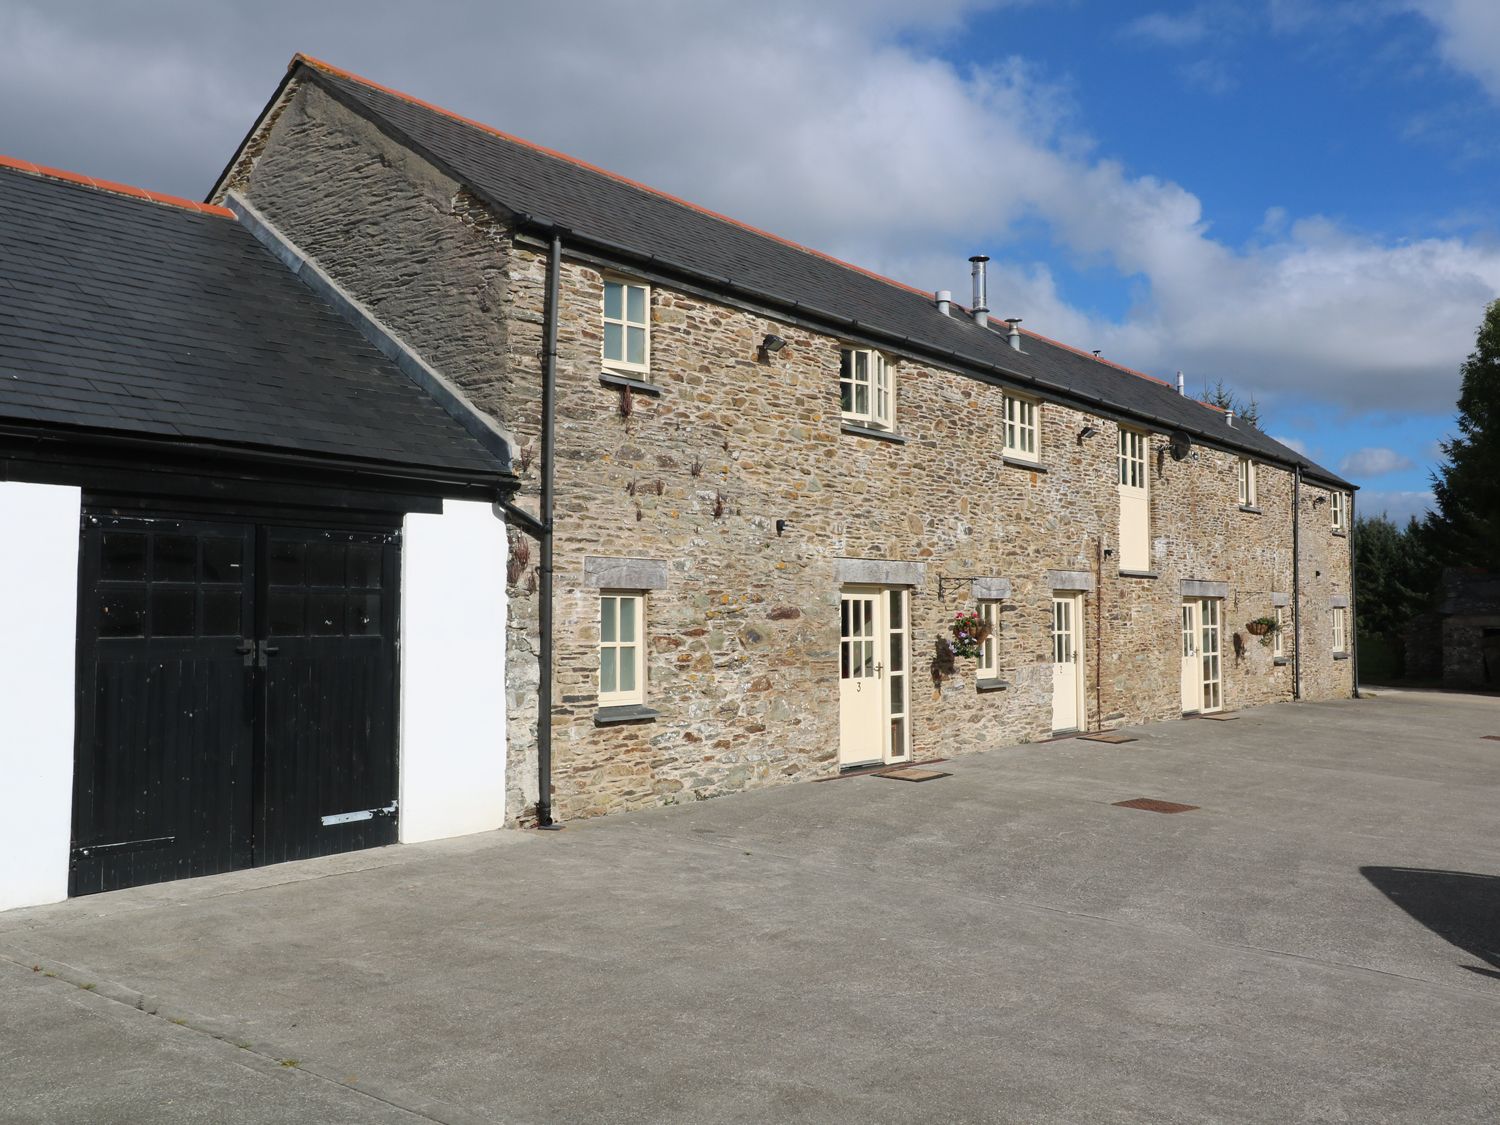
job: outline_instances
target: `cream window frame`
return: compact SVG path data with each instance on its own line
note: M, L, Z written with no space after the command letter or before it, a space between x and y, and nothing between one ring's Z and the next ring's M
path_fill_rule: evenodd
M1287 608L1283 606L1275 606L1273 612L1273 616L1277 627L1273 634L1272 647L1272 656L1276 659L1285 658L1285 631L1287 627Z
M844 346L840 352L840 369L839 378L841 418L845 421L857 425L884 431L893 431L896 405L896 382L894 366L880 351ZM861 407L861 392L865 401Z
M625 278L605 276L601 293L601 359L604 366L609 370L643 373L649 372L651 355L651 286ZM636 362L629 359L632 332L640 332L642 340L642 359ZM618 329L621 350L619 356L611 356L609 348L610 331L612 327ZM620 291L618 316L610 316L610 291L616 288ZM632 296L639 292L640 317L633 316Z
M988 635L982 645L977 662L976 677L982 679L995 679L999 677L999 653L1001 601L986 599L978 602L978 614L988 627Z
M646 696L645 640L647 600L644 591L601 590L599 596L599 667L597 679L598 703L600 707L644 704ZM630 638L623 637L621 625L626 615L621 607L631 606L630 615L633 619L634 635ZM633 686L628 689L621 688L628 659ZM610 667L614 669L614 689L606 690L607 674ZM608 661L605 654L613 652L614 660Z
M1015 459L1036 462L1039 458L1040 416L1041 406L1039 400L1008 394L1004 398L1003 441L1003 455Z
M1256 462L1248 457L1239 457L1237 466L1239 504L1243 507L1258 507L1258 468Z
M1123 487L1148 490L1147 459L1148 433L1121 426L1119 432L1119 484Z
M1348 523L1347 512L1347 494L1341 491L1330 492L1331 530L1338 532L1346 532Z
M1347 609L1343 607L1334 607L1331 611L1332 645L1332 652L1337 655L1346 654L1348 650L1347 623Z

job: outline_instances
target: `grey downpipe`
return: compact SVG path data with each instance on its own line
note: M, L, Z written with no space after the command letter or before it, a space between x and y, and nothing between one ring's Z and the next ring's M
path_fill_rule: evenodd
M554 485L555 481L555 391L558 335L561 238L554 233L550 243L546 300L541 408L542 418L540 459L541 479L539 521L541 525L539 575L539 664L537 741L538 759L537 823L539 828L553 828L552 793L553 602Z
M1293 583L1292 598L1293 620L1293 671L1294 681L1293 700L1302 699L1301 682L1301 643L1302 626L1300 572L1300 500L1301 470L1299 465L1293 469L1294 488L1293 499Z
M1350 591L1347 628L1352 676L1352 698L1360 699L1358 645L1356 622L1357 618L1357 581L1355 539L1356 535L1355 502L1355 493L1351 490L1348 494L1348 526L1350 581L1349 587Z

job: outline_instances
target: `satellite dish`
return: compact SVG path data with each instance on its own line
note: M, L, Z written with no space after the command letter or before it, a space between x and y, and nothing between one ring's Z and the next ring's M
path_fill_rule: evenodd
M1171 434L1169 447L1172 458L1176 461L1183 461L1188 457L1191 451L1191 439L1187 433L1180 431L1176 431Z

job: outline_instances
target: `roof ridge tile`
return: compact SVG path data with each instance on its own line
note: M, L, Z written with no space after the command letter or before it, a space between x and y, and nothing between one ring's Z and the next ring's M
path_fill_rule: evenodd
M225 208L117 182L101 179L0 154L0 167L40 177L72 183L110 194L136 199L195 212L233 219L233 212Z

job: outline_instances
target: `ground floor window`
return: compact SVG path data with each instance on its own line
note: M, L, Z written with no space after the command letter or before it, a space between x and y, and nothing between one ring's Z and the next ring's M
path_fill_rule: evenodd
M986 635L981 647L976 673L979 678L988 679L998 678L999 673L998 654L999 629L1000 623L999 602L991 600L979 601L978 612L986 630Z
M1274 612L1275 628L1272 641L1273 657L1278 659L1285 656L1285 632L1287 625L1287 611L1285 606L1276 606Z
M638 592L607 591L600 594L600 633L599 702L601 706L643 704L645 700L645 677L643 635L645 608L645 595Z
M1332 651L1336 654L1343 654L1347 652L1347 609L1343 607L1334 607L1331 612L1332 638Z

